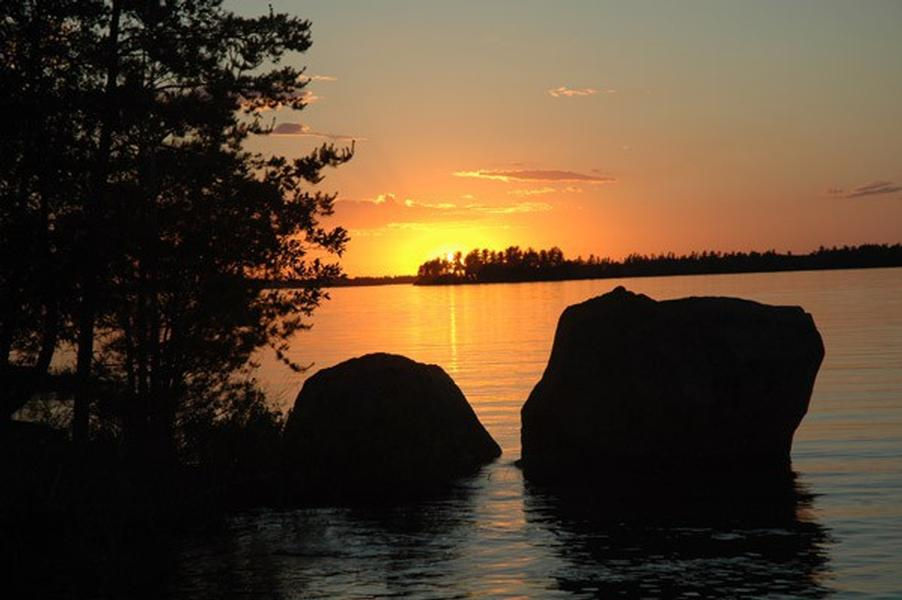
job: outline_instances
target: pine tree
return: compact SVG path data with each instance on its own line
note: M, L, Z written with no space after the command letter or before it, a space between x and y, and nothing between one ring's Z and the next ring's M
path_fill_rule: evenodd
M151 453L173 453L181 436L180 427L201 414L217 415L223 400L248 386L241 374L255 350L270 344L284 361L289 337L309 326L308 318L324 297L322 285L340 274L338 265L328 257L342 253L348 238L344 229L322 227L320 218L331 213L334 195L310 189L322 180L322 170L349 161L354 149L324 145L299 160L249 153L242 146L249 135L267 133L266 111L274 108L303 109L305 78L302 71L279 63L289 53L305 51L311 44L309 21L271 12L259 18L241 18L222 8L220 0L87 0L76 2L26 2L18 17L21 22L40 21L49 3L59 9L59 34L79 60L49 71L51 80L73 77L64 94L47 99L52 109L71 118L65 140L83 169L73 179L56 228L71 245L51 262L70 264L75 274L66 324L77 346L73 435L77 442L88 438L88 413L102 409L119 418L132 446ZM32 40L33 30L23 27L4 30L4 48L17 48ZM302 289L266 290L260 282L280 279L304 280ZM27 215L4 198L4 231L13 220ZM14 309L4 312L4 329L24 312ZM52 151L36 130L37 154ZM16 92L6 89L5 102ZM35 160L21 156L26 166Z

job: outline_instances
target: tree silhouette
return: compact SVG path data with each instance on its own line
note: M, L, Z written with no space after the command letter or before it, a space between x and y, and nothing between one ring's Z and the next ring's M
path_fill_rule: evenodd
M92 32L99 24L100 12L95 4L70 0L57 1L6 3L0 26L0 96L7 116L0 125L0 274L0 375L3 385L0 420L6 419L35 393L50 384L47 373L57 346L69 336L68 318L73 313L70 299L78 295L73 274L81 195L87 169L82 89L88 76L83 66L94 49Z
M466 255L463 273L456 263L437 258L421 265L415 283L419 285L553 280L695 274L758 272L842 268L860 268L902 266L902 245L869 245L854 247L820 249L807 255L779 254L773 250L763 252L736 252L724 253L709 251L680 256L670 253L659 255L630 254L620 262L590 254L587 261L581 257L567 260L559 247L536 251L530 247L525 251L513 245L503 251L473 250Z
M246 152L242 144L249 135L268 133L267 110L304 108L304 72L279 63L287 53L305 51L311 44L309 21L271 12L259 18L242 18L222 9L221 0L128 1L124 0L26 1L5 17L0 48L16 60L3 65L4 83L18 76L19 84L2 88L5 106L16 105L21 89L59 119L37 121L17 132L16 147L4 147L2 221L4 250L20 254L2 269L4 287L1 350L11 370L25 365L44 366L36 357L48 345L29 342L41 333L35 315L70 335L77 347L73 438L87 440L90 411L102 411L119 419L131 447L140 454L172 455L180 438L179 426L200 414L216 415L225 406L219 401L247 385L242 371L253 351L268 343L284 361L289 337L308 326L307 320L324 296L322 285L341 273L329 256L342 253L348 238L344 229L322 227L320 218L331 213L335 195L313 190L327 168L349 161L354 149L325 145L297 160ZM46 293L29 273L38 269L50 279L59 271L75 274ZM289 290L266 290L260 280L302 279L306 286ZM63 174L49 172L40 157L55 165L59 154L71 155L71 169ZM32 234L11 235L24 223L54 243ZM45 335L52 353L65 337ZM59 47L47 47L44 39L59 39Z

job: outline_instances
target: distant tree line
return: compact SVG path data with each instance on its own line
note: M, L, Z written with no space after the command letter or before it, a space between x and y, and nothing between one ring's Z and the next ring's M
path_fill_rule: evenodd
M522 249L514 245L502 251L475 249L464 255L459 251L449 258L440 257L426 262L419 267L415 285L434 285L468 283L511 282L680 275L887 267L902 266L902 244L888 245L867 244L859 246L823 247L809 254L797 255L770 250L763 252L728 252L706 251L680 255L672 253L656 255L629 254L622 262L591 255L587 258L566 259L557 246L547 250Z

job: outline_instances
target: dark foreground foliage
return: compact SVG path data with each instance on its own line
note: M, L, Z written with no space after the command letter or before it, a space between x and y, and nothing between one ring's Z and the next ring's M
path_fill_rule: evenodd
M52 567L72 570L71 581L99 582L119 577L114 566L120 548L143 537L152 556L157 540L187 523L213 523L230 509L276 502L281 416L269 408L253 377L253 354L266 346L291 367L301 369L284 355L290 336L309 327L309 317L326 296L323 285L342 274L336 261L349 241L345 229L324 227L320 219L332 213L335 195L317 189L325 170L348 162L354 149L325 144L296 159L247 151L248 136L270 134L276 119L305 108L307 78L291 58L311 47L311 23L261 6L261 17L242 17L224 8L222 0L24 0L2 3L0 10L0 103L9 117L0 122L0 539L0 566L40 578L41 556L66 555ZM263 289L258 281L284 278L305 282L291 290Z
M36 423L11 422L0 427L0 562L4 593L17 598L31 597L90 598L101 597L150 598L166 584L162 579L178 571L180 558L174 552L186 535L215 536L227 523L228 515L236 511L278 503L278 448L281 425L277 415L261 410L257 403L248 402L235 408L231 416L196 432L193 460L137 462L121 453L114 440L96 436L89 445L77 449L64 432Z
M307 76L284 60L311 46L310 22L266 9L260 17L241 17L223 8L221 0L134 1L130 0L29 0L4 3L0 23L0 101L10 115L0 126L0 402L0 425L39 396L56 400L55 419L65 421L80 456L99 439L136 464L180 464L195 459L203 428L233 418L237 399L257 396L249 361L256 351L268 346L292 368L302 369L284 355L290 336L309 327L309 317L325 296L323 285L342 273L334 258L343 252L348 239L345 229L322 227L321 217L331 214L335 195L316 190L325 170L350 160L353 149L324 145L297 159L246 151L248 136L270 134L275 123L270 109L284 108L279 117L305 107ZM291 290L263 290L258 281L286 277L306 284Z

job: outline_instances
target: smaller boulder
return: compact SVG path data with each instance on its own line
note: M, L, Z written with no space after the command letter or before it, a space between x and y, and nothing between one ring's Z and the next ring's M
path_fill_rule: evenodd
M290 488L295 495L308 499L365 500L434 489L500 456L501 450L480 422L458 386L439 366L419 363L399 355L376 353L352 359L318 372L306 381L287 420L283 436L283 448Z

